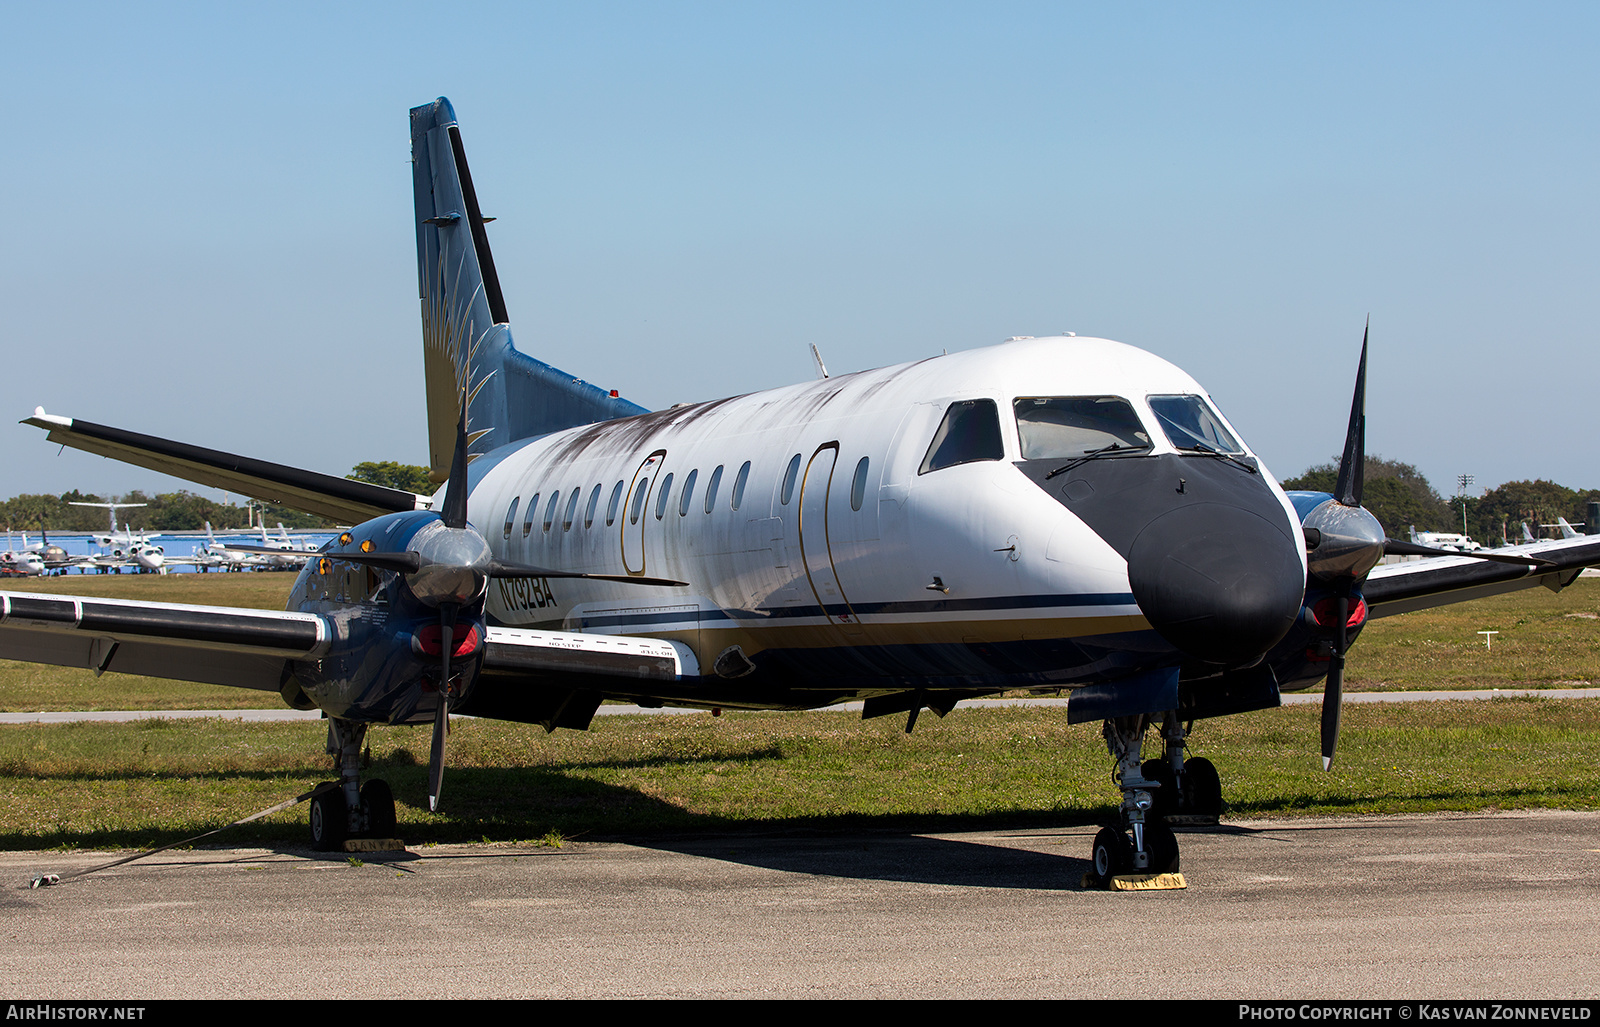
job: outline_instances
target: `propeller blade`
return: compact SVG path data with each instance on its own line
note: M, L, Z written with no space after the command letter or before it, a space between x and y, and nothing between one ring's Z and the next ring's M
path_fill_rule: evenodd
M1334 496L1341 505L1349 507L1360 507L1364 476L1365 427L1364 405L1365 401L1368 337L1371 319L1364 331L1363 342L1349 424L1340 463Z
M466 393L461 394L461 409L454 454L440 514L445 526L456 529L466 528L467 523L467 511L468 487L467 478L468 452L468 405Z
M673 579L637 576L597 574L558 570L496 560L488 564L487 573L493 578L520 578L533 577L556 578L573 578L626 583L675 587L686 587L689 583Z
M1468 552L1440 549L1394 539L1385 539L1384 550L1387 555L1441 556L1460 556L1491 561L1527 566L1556 566L1553 562L1533 555L1512 556L1494 553Z
M446 739L448 731L450 658L454 645L454 628L459 608L454 602L440 605L441 641L441 669L439 683L439 702L435 715L429 769L429 812L436 812L442 785Z
M442 783L446 738L448 727L448 697L441 692L440 701L435 714L433 728L428 780L429 806L430 812L437 812Z
M1349 594L1342 593L1337 597L1336 606L1337 629L1335 650L1331 658L1329 672L1326 680L1322 703L1321 728L1321 748L1325 772L1330 771L1337 745L1340 726L1342 701L1342 681L1347 643L1347 623L1349 615Z

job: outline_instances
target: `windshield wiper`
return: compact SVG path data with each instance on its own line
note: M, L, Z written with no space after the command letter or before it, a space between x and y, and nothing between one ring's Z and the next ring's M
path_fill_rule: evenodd
M1045 475L1043 480L1048 480L1073 468L1083 463L1114 451L1120 451L1133 452L1150 449L1150 444L1130 445L1125 446L1120 443L1113 443L1107 446L1088 451L1068 463L1049 472Z
M1184 447L1178 447L1181 452L1194 452L1227 460L1253 474L1259 473L1258 467L1250 461L1214 448L1203 443L1196 443L1195 445Z

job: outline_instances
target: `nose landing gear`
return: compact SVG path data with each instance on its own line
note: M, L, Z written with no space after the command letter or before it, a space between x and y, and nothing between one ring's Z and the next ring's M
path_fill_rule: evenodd
M1108 719L1102 729L1110 752L1117 762L1115 781L1123 793L1118 826L1103 828L1096 837L1092 853L1093 868L1085 884L1119 890L1175 889L1187 887L1180 870L1180 856L1177 840L1161 811L1159 797L1164 790L1170 796L1176 791L1169 781L1145 773L1163 761L1141 759L1142 740L1150 719L1145 715Z

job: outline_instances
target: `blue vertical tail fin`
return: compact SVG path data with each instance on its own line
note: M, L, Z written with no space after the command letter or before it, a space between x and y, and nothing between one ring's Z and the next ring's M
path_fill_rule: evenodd
M470 453L476 455L519 440L574 426L646 412L643 408L515 350L506 305L487 238L486 221L479 206L453 109L443 97L411 110L416 225L428 413L430 478L437 483L449 478L462 392L469 396Z

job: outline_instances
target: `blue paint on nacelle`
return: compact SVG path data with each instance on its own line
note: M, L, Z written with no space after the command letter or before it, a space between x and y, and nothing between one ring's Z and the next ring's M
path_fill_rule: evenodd
M1308 491L1286 491L1286 495L1302 523L1311 512L1323 504L1335 498L1329 493Z
M334 626L336 635L329 653L319 661L295 663L292 671L302 691L331 716L364 722L403 723L431 719L438 700L439 656L419 651L421 632L440 623L439 610L418 598L407 584L405 574L340 559L340 552L360 552L365 542L373 553L404 553L419 534L442 520L434 511L409 511L376 518L357 526L325 545L303 568L290 595L289 610L323 615ZM470 695L481 667L486 638L483 595L461 608L456 619L456 639L474 630L477 643L472 653L451 658L452 703L463 701Z

